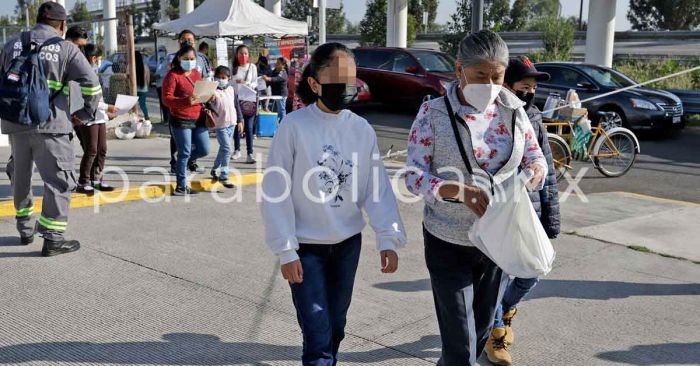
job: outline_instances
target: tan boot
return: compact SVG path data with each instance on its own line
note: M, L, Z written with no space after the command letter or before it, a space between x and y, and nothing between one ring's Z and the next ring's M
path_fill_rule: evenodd
M512 328L512 320L516 314L518 309L514 308L502 316L502 319L505 325L506 332L506 336L505 340L508 345L511 346L514 344L514 334Z
M512 358L508 350L508 346L505 340L507 333L506 328L494 328L492 331L485 347L485 351L490 362L499 366L508 366L512 364Z

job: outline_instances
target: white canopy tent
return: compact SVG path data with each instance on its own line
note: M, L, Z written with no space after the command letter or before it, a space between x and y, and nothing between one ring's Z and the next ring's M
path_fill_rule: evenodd
M207 0L189 14L172 21L154 24L154 28L166 32L177 33L185 29L190 29L199 36L219 37L228 36L274 35L281 36L304 36L308 35L307 23L287 19L274 14L250 0Z

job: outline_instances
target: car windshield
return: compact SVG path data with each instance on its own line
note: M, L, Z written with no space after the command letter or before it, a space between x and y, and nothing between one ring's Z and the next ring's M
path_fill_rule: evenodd
M425 51L411 51L413 55L426 70L426 71L431 72L450 73L454 72L454 62L447 56L443 54L435 52Z
M636 84L633 80L623 74L616 71L600 68L588 66L580 66L581 70L600 84L607 87L617 88L630 86Z

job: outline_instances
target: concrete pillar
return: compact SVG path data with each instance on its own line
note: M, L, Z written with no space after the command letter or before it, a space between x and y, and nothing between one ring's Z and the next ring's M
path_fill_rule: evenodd
M105 22L104 45L105 54L110 55L117 52L117 20L111 20ZM103 0L103 19L108 19L116 17L116 0Z
M393 11L395 16L394 17L393 31L394 35L393 47L407 48L407 34L408 4L408 0L394 0L394 7Z
M617 0L590 0L589 6L588 25L586 36L586 53L585 62L587 63L611 67L612 65L615 28L616 4Z
M179 5L180 11L180 17L182 17L190 13L194 10L194 0L180 0L180 7Z
M326 0L318 0L319 22L319 44L323 44L326 43Z
M160 13L159 18L160 18L159 22L162 23L168 22L170 19L167 11L169 7L169 0L160 0Z
M282 16L282 13L281 0L265 0L265 9L266 9L271 12L278 16Z
M395 16L394 12L395 4L394 6L395 0L388 0L387 5L386 31L386 47L394 47L394 22Z

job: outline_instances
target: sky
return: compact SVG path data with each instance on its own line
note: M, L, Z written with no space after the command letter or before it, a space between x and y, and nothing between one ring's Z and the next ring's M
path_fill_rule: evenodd
M359 22L364 16L366 4L367 0L342 0L345 8L346 17L353 23ZM624 31L630 29L630 24L626 17L629 1L627 0L617 0L616 23L616 31ZM439 0L438 12L436 21L441 24L447 22L456 9L456 0ZM579 15L580 0L559 0L563 6L562 13L564 16ZM14 14L14 9L17 2L13 0L0 0L0 15ZM588 6L589 0L584 0L584 19L587 19ZM76 0L66 0L67 9L71 9Z

